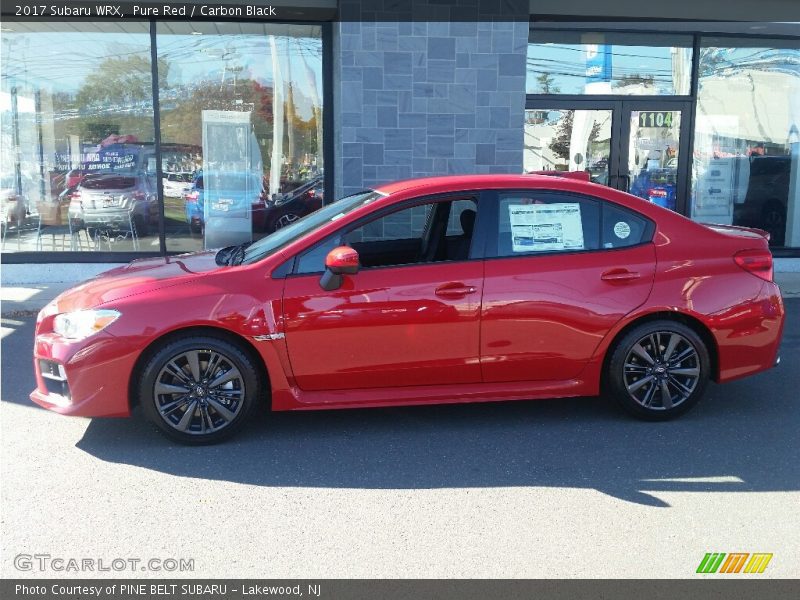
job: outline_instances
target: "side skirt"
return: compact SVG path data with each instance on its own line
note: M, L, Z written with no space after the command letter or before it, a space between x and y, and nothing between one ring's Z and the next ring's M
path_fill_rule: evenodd
M419 386L367 389L338 390L305 392L295 388L290 394L295 398L289 407L287 403L273 404L273 410L305 410L359 408L389 406L422 405L521 400L530 400L597 395L599 391L597 385L593 385L582 379L562 381L478 383L440 386Z

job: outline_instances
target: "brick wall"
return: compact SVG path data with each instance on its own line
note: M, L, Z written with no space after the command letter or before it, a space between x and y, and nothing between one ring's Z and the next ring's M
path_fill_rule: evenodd
M370 22L344 21L334 23L333 58L335 171L336 198L395 179L446 174L522 172L526 57L528 37L528 21L499 22L489 20L466 22Z

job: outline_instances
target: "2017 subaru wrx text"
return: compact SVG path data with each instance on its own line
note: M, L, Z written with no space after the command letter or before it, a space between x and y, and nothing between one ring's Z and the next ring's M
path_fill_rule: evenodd
M495 175L433 178L394 183L336 201L258 241L195 254L138 260L110 271L59 296L39 313L34 351L37 386L30 397L40 405L63 414L87 416L128 416L136 406L165 434L184 443L214 443L239 430L256 410L295 410L609 395L633 415L654 421L678 416L699 401L708 380L725 382L769 369L777 363L785 310L773 276L767 233L751 228L700 224L639 198L592 183L560 177Z

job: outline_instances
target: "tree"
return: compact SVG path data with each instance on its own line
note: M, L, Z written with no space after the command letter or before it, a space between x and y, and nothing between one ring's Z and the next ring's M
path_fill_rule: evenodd
M126 108L138 104L152 102L152 82L150 57L142 54L137 54L121 58L111 57L104 59L97 68L88 74L76 95L76 104L80 107ZM159 87L164 88L167 80L169 64L165 59L158 59Z
M545 94L556 94L560 92L560 88L553 85L554 77L549 73L544 72L540 74L535 78L539 87L539 92Z
M567 110L559 122L556 130L556 134L549 145L554 154L560 158L569 161L571 157L571 141L574 119L574 110ZM601 122L596 122L592 125L586 145L590 145L596 140L599 135L601 126Z
M557 157L569 161L570 156L571 136L573 127L574 115L574 110L567 110L559 122L556 131L556 133L549 145L549 147Z

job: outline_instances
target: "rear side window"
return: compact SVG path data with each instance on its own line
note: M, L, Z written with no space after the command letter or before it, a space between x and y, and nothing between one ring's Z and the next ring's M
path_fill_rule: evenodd
M607 249L633 246L648 240L648 236L652 234L649 221L633 212L611 203L603 203L601 237L602 247Z
M531 190L522 192L499 193L496 247L495 256L504 257L530 255L545 253L597 250L599 246L600 212L600 202L588 198L555 192L542 192Z

